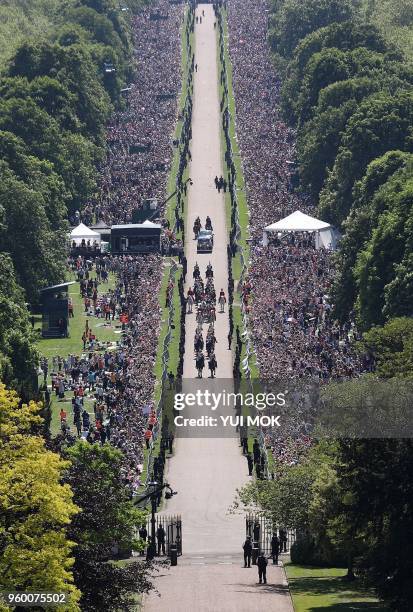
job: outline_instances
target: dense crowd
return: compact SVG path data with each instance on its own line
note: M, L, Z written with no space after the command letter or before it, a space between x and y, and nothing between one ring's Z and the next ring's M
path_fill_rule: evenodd
M279 108L280 83L270 57L270 51L267 39L269 8L267 0L228 0L229 48L233 71L233 82L236 104L237 133L243 165L250 215L250 230L252 238L250 275L241 288L243 304L251 324L253 342L261 377L270 380L285 377L296 379L308 378L321 382L331 379L344 379L357 375L366 366L351 348L351 342L357 334L353 321L341 325L333 319L329 295L334 272L331 254L328 250L315 248L314 238L306 233L275 238L268 246L263 246L261 241L263 228L297 210L314 216L315 212L308 198L294 192L292 185L295 155L295 133L280 119ZM278 439L276 454L291 458L290 448Z
M49 375L52 383L52 391L62 403L59 412L62 432L66 439L81 437L91 443L109 441L124 452L125 458L124 471L125 479L134 491L140 486L139 476L142 471L144 439L149 445L152 435L152 430L157 421L153 401L155 377L153 372L155 363L160 315L160 309L158 301L160 256L150 255L143 257L97 258L94 263L79 256L70 263L80 281L79 287L83 302L84 327L79 343L83 342L83 352L62 357L56 356L49 360L45 357L40 361L45 382ZM116 342L102 341L99 337L99 331L104 326L110 326L121 338ZM115 287L108 288L108 278L116 278Z
M181 86L180 51L180 29L183 17L183 6L171 4L165 0L158 0L133 17L135 69L133 81L125 90L127 109L116 113L107 130L107 157L102 167L99 194L95 201L89 203L82 215L91 217L94 212L98 220L102 219L108 224L130 222L134 210L140 208L145 200L155 198L160 201L164 200L166 182L171 163L173 132L176 121L177 101Z
M154 403L154 370L161 317L161 311L158 299L163 268L161 255L98 257L92 261L78 255L68 263L77 276L84 305L85 326L79 345L83 342L83 354L54 359L51 363L42 360L43 372L52 376L54 393L62 399L71 398L71 408L60 410L61 427L66 437L82 437L92 443L109 441L125 454L124 475L134 491L139 487L143 461L143 448L150 445L156 418ZM133 211L141 207L144 199L155 198L163 200L173 152L173 131L176 123L177 101L180 88L180 28L183 16L183 6L171 4L165 0L159 0L135 16L133 23L136 66L134 81L127 89L127 109L116 113L107 130L107 157L102 167L99 196L82 211L82 219L88 222L94 217L108 224L130 222ZM102 325L112 325L120 335L118 343L101 343L96 326L88 323L96 318L102 320ZM111 272L116 279L115 286L111 291L106 285Z

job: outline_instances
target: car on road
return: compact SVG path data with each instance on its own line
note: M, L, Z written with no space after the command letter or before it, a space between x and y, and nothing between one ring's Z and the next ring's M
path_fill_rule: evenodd
M198 234L197 241L197 253L211 253L213 249L213 245L214 237L212 230L201 229Z

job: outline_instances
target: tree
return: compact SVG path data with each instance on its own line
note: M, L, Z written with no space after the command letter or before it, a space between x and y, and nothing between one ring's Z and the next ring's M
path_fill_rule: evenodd
M308 120L311 115L311 110L317 103L320 90L335 82L346 80L351 74L351 69L348 54L336 49L325 49L313 55L306 68L304 79L301 86L299 98L296 111L300 122L303 123Z
M73 488L75 502L83 511L73 519L69 532L70 538L76 542L74 573L76 585L82 592L81 607L90 611L118 609L128 610L137 604L133 598L134 593L147 592L152 588L151 577L151 565L143 562L130 562L124 567L117 566L111 560L113 555L112 550L116 544L121 550L127 551L132 549L139 550L139 544L136 539L136 528L146 521L145 513L134 506L129 489L125 486L122 474L122 454L108 444L102 445L90 445L80 441L66 451L71 463L64 480Z
M0 253L0 276L2 280L0 287L0 378L8 387L12 387L18 391L21 397L26 400L33 396L37 383L36 369L38 361L38 355L35 347L33 335L30 328L28 311L24 304L24 294L21 288L17 285L12 261L6 254Z
M369 24L361 24L355 21L347 21L342 23L333 23L326 27L318 29L305 37L296 48L293 56L288 66L287 78L283 85L281 95L283 111L288 120L295 123L297 119L295 107L297 100L297 93L301 86L308 63L314 54L328 48L333 48L346 52L360 47L364 47L378 53L384 53L389 50L388 46L383 37L375 27Z
M71 556L74 544L66 536L67 527L78 510L72 500L72 493L69 486L60 482L63 469L69 465L57 455L45 449L44 439L31 434L32 428L42 423L38 413L40 406L32 402L28 405L20 403L18 396L0 384L0 460L2 467L0 474L0 590L44 590L70 593L70 602L61 609L73 612L80 610L78 603L80 594L73 584L72 563Z
M394 305L397 311L392 313L390 302L386 302L386 289L397 277L400 272L399 265L409 261L413 237L413 181L412 166L398 170L382 187L374 199L376 217L371 233L362 250L358 253L354 269L354 275L358 293L356 305L360 322L363 329L368 329L371 325L384 323L386 316L403 315L412 315L411 301L412 294L406 293L402 301ZM409 289L407 284L404 289Z
M2 212L0 228L0 251L10 254L19 282L25 290L27 300L33 303L37 302L39 289L50 284L61 282L64 277L66 232L53 230L47 218L45 204L42 194L30 188L16 177L7 167L4 162L0 162L0 215Z
M394 97L383 94L374 95L362 102L359 108L348 121L343 137L341 146L332 171L320 196L320 214L333 223L340 225L347 216L351 208L353 200L352 193L356 181L361 179L369 163L374 159L391 150L413 151L412 127L413 123L413 95L409 93L401 93Z
M61 128L75 131L79 130L81 126L76 116L76 98L67 88L64 84L60 83L57 79L47 76L35 77L30 83L26 77L7 77L0 80L0 95L3 100L12 98L29 99L33 100L39 107L47 112L51 116L58 121Z
M273 21L273 29L270 33L270 42L274 51L285 57L290 57L298 43L308 34L318 29L333 23L338 23L350 20L354 13L356 3L352 0L308 0L304 3L297 0L285 0L274 16Z
M413 378L413 318L402 317L391 320L382 327L375 327L364 334L360 344L360 350L371 354L374 359L375 365L375 370L377 375L384 378Z
M56 230L61 230L65 225L67 217L67 209L65 204L68 200L68 193L65 185L61 177L55 171L52 163L30 155L28 147L22 139L9 132L0 132L0 159L7 163L10 170L30 188L38 192L43 196L45 207L45 211L52 228Z
M390 201L387 195L383 195L380 189L399 169L405 168L413 164L413 158L411 154L398 151L390 151L370 163L362 180L357 182L354 189L354 203L353 208L343 226L345 231L340 246L340 254L337 258L337 265L338 271L333 287L334 313L342 322L348 317L349 313L354 307L357 296L357 289L354 269L358 255L369 239L381 213L389 208Z
M90 55L89 48L84 45L72 45L64 47L46 42L38 44L24 43L17 51L10 64L9 75L26 77L30 81L41 76L48 76L56 79L69 90L76 100L76 115L82 127L82 133L99 145L103 144L104 128L112 110L108 95L105 91L98 73L98 68L93 62Z
M411 578L413 567L413 556L411 547L404 545L413 537L413 514L411 505L413 476L413 445L411 440L393 439L367 439L362 440L340 440L338 452L338 481L346 500L345 512L339 517L347 525L353 525L356 532L363 541L355 562L359 572L366 575L376 588L378 594L388 602L391 609L401 612L408 612L413 607L413 588Z
M24 99L10 98L0 102L0 129L4 131L11 132L24 141L33 155L41 159L55 160L60 148L59 144L60 140L60 132L58 124L46 111L42 109L30 98Z

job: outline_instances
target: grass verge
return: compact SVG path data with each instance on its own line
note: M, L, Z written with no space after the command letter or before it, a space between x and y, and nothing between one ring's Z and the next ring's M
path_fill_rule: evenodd
M316 612L320 611L331 612L387 612L388 608L375 597L373 591L359 580L348 583L343 578L346 573L346 569L334 568L324 568L287 564L285 567L295 612Z
M247 268L250 260L249 233L249 214L245 182L236 132L236 108L233 88L232 67L228 49L228 36L227 13L223 8L222 13L223 18L224 50L225 62L227 70L228 104L230 115L229 132L230 136L234 162L236 169L236 177L237 183L236 187L239 221L241 232L239 245L243 251L244 259ZM243 331L243 323L241 306L237 289L237 283L240 279L242 271L242 264L239 251L232 260L232 272L235 284L233 310L234 330L238 326L241 332ZM230 227L231 219L231 202L230 195L227 191L225 198L227 218L227 226ZM225 139L224 130L221 128L221 152L223 167L226 168L225 157ZM255 359L250 357L250 364L251 378L258 378L259 374ZM219 36L217 33L218 63L218 70L220 75L222 67L219 54ZM243 345L241 360L246 357L245 345ZM224 93L224 86L220 84L220 100Z
M162 320L158 343L156 360L154 370L156 381L154 400L156 404L160 401L162 393L163 359L165 340L169 331L169 307L166 307L166 291L169 280L172 278L174 285L172 300L173 312L172 331L168 346L169 357L167 369L176 375L179 358L180 326L180 310L181 306L178 285L178 281L182 273L179 267L171 277L171 267L174 258L170 258L166 262L163 274L159 296L159 302L162 309ZM188 92L187 83L187 76L191 68L189 62L191 53L188 53L185 34L188 16L187 8L181 30L181 50L182 86L178 106L178 119L174 139L179 140L182 128L182 121L181 117L185 104ZM179 152L179 147L176 147L173 158L166 191L171 194L175 189L180 157ZM173 228L175 221L176 195L168 202L165 215ZM146 482L150 452L145 448L142 478L142 482ZM159 455L161 438L159 434L151 450L152 457ZM189 177L187 168L183 176L184 181ZM187 197L184 201L184 214L187 207ZM193 32L190 39L191 49L193 46ZM162 425L162 414L160 415L159 429ZM181 237L178 232L177 237Z

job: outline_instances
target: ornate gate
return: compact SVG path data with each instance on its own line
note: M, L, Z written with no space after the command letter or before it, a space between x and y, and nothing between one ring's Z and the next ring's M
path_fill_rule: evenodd
M295 530L285 529L274 524L271 519L260 514L250 513L246 515L246 536L249 536L253 542L257 542L260 550L266 555L271 555L271 541L273 534L278 535L280 542L280 552L289 552L291 545L295 542L296 536Z
M160 526L163 527L165 534L165 547L166 555L170 556L170 545L177 545L177 552L178 556L182 555L182 523L180 515L155 515L155 534ZM149 535L151 535L151 517L149 516L147 520L147 530ZM158 546L156 546L156 550L158 550Z

